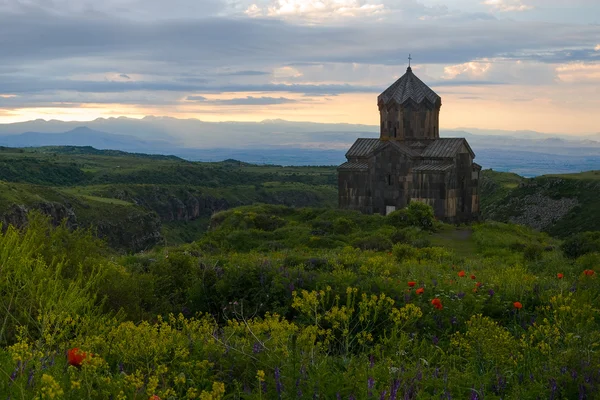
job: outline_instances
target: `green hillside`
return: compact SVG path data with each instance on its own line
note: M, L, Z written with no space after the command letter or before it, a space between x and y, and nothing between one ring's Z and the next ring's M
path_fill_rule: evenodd
M56 224L66 217L70 226L93 227L112 247L127 251L146 250L158 244L174 244L192 241L200 237L207 227L209 218L213 213L236 206L261 202L299 207L312 206L334 207L337 203L336 176L334 167L288 167L251 165L232 160L216 163L189 162L173 156L134 154L108 150L99 150L88 147L47 147L27 149L0 148L0 221L21 226L25 224L27 211L37 209L51 216Z
M118 256L102 246L86 231L52 228L42 217L31 215L28 227L20 232L10 228L0 235L0 309L0 374L1 398L84 399L337 399L525 399L592 399L600 390L600 310L600 254L589 251L577 258L565 257L559 240L523 226L491 222L461 228L435 222L432 209L414 202L407 210L399 210L385 217L325 208L299 208L271 205L245 206L216 213L210 220L210 230L201 240L181 246L156 248L136 255Z
M567 237L575 233L598 230L600 225L600 171L590 171L577 174L549 175L528 179L522 178L514 174L495 172L486 169L483 173L482 188L482 209L484 218L499 221L524 224L559 237Z

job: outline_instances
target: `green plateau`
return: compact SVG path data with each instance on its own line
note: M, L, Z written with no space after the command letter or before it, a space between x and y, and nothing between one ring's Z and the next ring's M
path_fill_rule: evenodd
M0 397L15 399L211 399L388 399L594 399L600 391L600 238L597 207L599 172L529 178L487 170L481 183L483 219L476 224L455 226L437 221L430 206L415 202L386 216L337 209L335 167L289 167L245 164L231 159L217 163L190 162L173 157L101 151L90 148L57 147L30 149L0 149L0 200L2 227L0 234Z

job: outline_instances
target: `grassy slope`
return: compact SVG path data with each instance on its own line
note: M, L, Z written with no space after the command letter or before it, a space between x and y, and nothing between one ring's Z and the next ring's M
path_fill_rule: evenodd
M573 233L598 230L600 223L600 195L600 171L590 171L577 174L548 175L529 179L525 179L513 174L494 172L486 169L482 183L482 209L485 216L501 221L508 221L512 217L518 217L532 210L525 204L527 196L542 196L553 200L570 199L576 200L578 204L562 217L557 219L543 230L553 235L565 237Z
M46 147L27 149L0 148L0 199L0 215L8 212L14 203L29 206L52 202L71 205L75 210L79 221L84 225L97 225L101 221L107 222L110 227L118 220L136 222L146 213L150 219L154 211L161 216L174 214L173 208L186 202L190 197L205 198L232 206L261 202L283 204L293 206L322 206L333 207L337 204L336 172L334 167L289 167L252 165L231 160L217 163L189 162L173 156L135 154L82 147ZM163 219L162 233L170 244L185 242L198 238L205 230L212 211L208 209L201 209L200 215L189 221Z

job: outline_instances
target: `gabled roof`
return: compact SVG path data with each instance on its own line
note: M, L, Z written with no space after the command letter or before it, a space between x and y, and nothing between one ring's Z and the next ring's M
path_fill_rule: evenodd
M402 152L411 157L416 157L420 154L414 150L406 145L406 144L395 140L391 140L392 141L389 141L390 145L395 147L398 150Z
M358 138L345 155L347 158L356 157L367 157L376 146L381 144L380 139L376 138Z
M366 162L345 162L338 167L338 170L362 170L360 171L368 170L368 163Z
M390 140L386 141L373 138L358 138L345 155L348 158L367 158L377 151L381 150L389 145L394 147L397 150L411 157L417 157L419 154L408 146L395 140Z
M422 157L427 158L452 158L456 156L464 143L467 149L471 154L474 159L475 155L465 138L441 138L437 139L426 148L425 148L421 154Z
M418 104L427 101L433 105L441 105L441 98L431 89L417 77L413 74L412 70L409 66L406 73L387 89L383 93L378 96L378 103L382 102L388 104L393 101L399 104L402 104L410 100L414 101Z
M412 168L413 173L414 172L444 172L450 170L455 167L454 163L447 163L435 164L429 163L425 163L418 166Z

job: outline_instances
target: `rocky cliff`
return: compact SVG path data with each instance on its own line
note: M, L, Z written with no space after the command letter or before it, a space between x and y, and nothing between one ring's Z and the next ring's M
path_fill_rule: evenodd
M544 176L528 179L521 178L517 180L512 176L500 173L487 174L487 178L482 182L482 210L486 219L523 224L556 236L566 237L573 233L597 230L600 223L600 173L593 171L587 173L550 176Z

